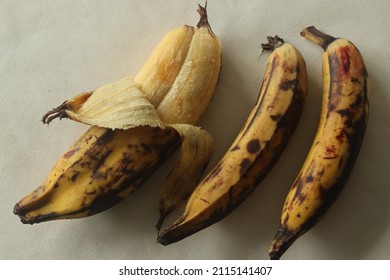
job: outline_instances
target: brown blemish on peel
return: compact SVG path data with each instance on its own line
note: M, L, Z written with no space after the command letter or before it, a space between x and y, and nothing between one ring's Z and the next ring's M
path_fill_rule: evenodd
M240 166L240 174L241 176L246 173L246 172L250 166L251 162L248 158L244 158L241 163Z
M237 145L230 150L231 151L235 151L240 149L241 148Z
M280 120L282 116L283 115L279 114L277 115L271 115L270 117L273 121L277 121L276 122Z
M349 47L345 46L347 47L341 47L340 50L340 54L341 52L340 58L342 66L341 70L342 69L344 74L348 74L349 72L350 66Z
M353 117L353 111L349 109L342 109L335 111L342 116L344 117L351 118Z
M144 149L145 153L151 153L152 151L151 147L148 145L144 143L141 143L142 148Z
M336 146L334 145L330 145L332 146L327 146L325 147L325 151L326 155L329 155L326 157L323 158L325 159L333 159L338 157L337 150Z
M76 182L75 181L80 173L81 172L75 172L77 173L73 174L71 178L70 178L72 182Z
M250 141L249 141L246 148L249 153L253 154L257 153L260 149L260 143L258 139L254 139Z
M109 150L103 155L102 156L98 161L93 171L93 173L92 177L94 178L96 173L97 173L100 168L104 163L107 158L112 152L112 150Z
M306 183L309 183L314 181L314 177L310 174L310 175L306 177Z
M64 158L69 158L73 155L79 150L81 149L79 148L74 149L70 150L63 155Z
M342 129L338 135L336 135L336 138L339 144L342 144L344 141L345 137L345 133Z
M299 84L297 79L292 79L294 80L283 81L280 85L280 89L285 91L291 89L293 90L298 87L298 83Z
M206 182L213 178L215 178L219 174L222 169L223 165L223 161L220 161L217 165L205 179L204 182Z
M115 134L114 130L107 130L102 136L98 138L97 142L96 140L96 145L103 146L110 142L110 141L114 139Z

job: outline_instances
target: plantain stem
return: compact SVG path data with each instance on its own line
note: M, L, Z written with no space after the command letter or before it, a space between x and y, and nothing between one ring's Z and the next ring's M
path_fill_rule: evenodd
M211 26L209 24L207 14L207 0L203 8L199 3L198 6L197 12L199 13L200 17L200 19L197 25L198 28L205 27L206 27L212 32Z
M309 27L304 28L300 33L301 36L311 41L316 44L321 46L325 51L327 48L336 38L333 37L320 31L313 26L309 26Z
M61 120L63 118L68 118L66 111L66 101L59 106L49 111L45 114L44 114L42 118L42 122L45 124L48 124L53 120L57 118L58 118Z
M269 36L267 36L268 43L262 43L261 46L262 50L260 53L258 58L260 58L265 52L272 51L281 46L284 44L284 40L277 35L273 36L275 37Z

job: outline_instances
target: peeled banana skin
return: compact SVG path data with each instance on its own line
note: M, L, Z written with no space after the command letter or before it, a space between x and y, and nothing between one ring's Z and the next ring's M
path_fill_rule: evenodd
M14 207L14 213L19 216L23 223L31 224L53 220L86 217L106 210L125 198L143 183L180 145L180 134L170 125L163 129L158 127L140 126L124 130L99 127L94 124L80 138L58 161L42 185L20 200ZM169 118L160 113L161 120L166 124L197 124L205 110L215 90L221 66L221 52L219 39L215 36L208 24L206 10L199 6L201 19L197 27L183 26L172 30L165 36L133 80L156 108L164 101L164 112ZM44 116L43 120L46 124L56 118L69 118L66 112L78 106L89 98L93 92L88 92L69 102L65 102ZM191 64L197 69L203 69L203 71L182 71ZM186 109L177 114L177 104L184 104ZM185 102L202 103L202 106L187 106ZM189 80L194 85L190 88L184 86ZM202 59L195 59L198 52L202 55ZM199 37L203 41L195 40L195 36Z
M301 32L302 36L319 45L324 49L323 58L323 95L321 115L315 138L306 159L289 192L285 201L282 213L280 225L272 242L269 252L271 259L279 259L294 242L321 220L338 196L347 182L359 153L365 132L369 113L368 86L368 74L361 53L350 41L342 38L335 38L322 32L312 26L306 28Z
M221 160L205 177L192 194L187 203L184 213L171 225L158 235L158 240L161 244L166 245L176 242L193 234L221 220L239 206L260 183L273 167L288 143L297 126L305 103L307 92L307 78L305 62L299 51L276 36L268 38L269 42L263 45L263 49L273 50L267 64L263 82L258 99L245 124L233 143Z

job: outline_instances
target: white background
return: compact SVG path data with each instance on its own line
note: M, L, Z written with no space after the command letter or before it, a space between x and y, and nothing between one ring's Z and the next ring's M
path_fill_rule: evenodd
M3 0L0 4L0 164L0 259L268 259L268 248L277 227L284 198L304 159L315 133L321 105L321 49L298 35L302 28L311 25L336 37L345 37L356 44L364 56L371 83L370 117L362 149L352 174L343 192L323 221L297 241L284 255L284 259L390 259L390 174L389 170L390 102L389 1L346 1L266 0L258 1L208 0L209 22L222 43L223 55L221 76L214 98L200 124L214 136L215 152L209 166L209 170L224 153L239 131L256 100L266 62L266 55L257 61L260 45L267 36L277 34L298 48L305 57L309 76L309 94L300 124L288 147L270 174L244 203L224 220L188 238L167 247L157 244L154 225L158 218L159 184L169 171L176 159L172 158L130 197L106 212L85 219L48 222L31 226L22 224L12 212L14 204L25 195L41 184L57 160L76 139L86 130L87 126L65 120L53 122L49 127L41 124L40 119L43 113L77 93L91 90L124 77L135 75L164 34L175 27L184 24L195 25L198 20L195 1L137 1L125 0L107 1L77 0L37 1Z

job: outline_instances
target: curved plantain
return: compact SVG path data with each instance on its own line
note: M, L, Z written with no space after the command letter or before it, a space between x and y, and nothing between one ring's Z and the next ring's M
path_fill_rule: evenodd
M341 38L334 38L317 30L313 26L303 29L302 36L319 45L324 49L322 58L323 64L323 89L322 108L317 132L305 161L288 194L283 208L280 225L277 231L269 252L271 259L279 259L288 248L301 236L314 226L325 214L337 197L349 178L361 146L367 123L369 105L368 98L368 77L362 56L357 48L348 40Z
M307 91L307 78L305 62L299 51L276 36L275 38L268 36L269 44L263 44L263 50L273 50L268 61L263 81L257 101L246 122L239 134L229 149L219 162L210 172L197 187L189 199L183 215L170 226L158 235L158 240L161 244L166 245L176 242L205 228L221 220L240 205L270 171L287 145L299 121L306 97Z

